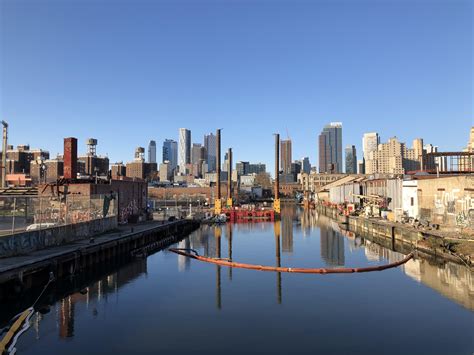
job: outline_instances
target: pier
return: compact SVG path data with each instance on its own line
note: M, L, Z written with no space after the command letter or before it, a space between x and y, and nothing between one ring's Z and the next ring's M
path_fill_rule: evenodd
M151 249L159 249L178 241L199 227L199 223L193 220L178 220L170 222L150 222L136 225L119 227L116 231L95 238L82 240L60 246L36 251L25 255L0 259L0 301L7 297L12 297L26 290L43 285L48 278L51 271L57 279L78 273L86 269L92 269L97 265L120 256L133 254L146 255Z

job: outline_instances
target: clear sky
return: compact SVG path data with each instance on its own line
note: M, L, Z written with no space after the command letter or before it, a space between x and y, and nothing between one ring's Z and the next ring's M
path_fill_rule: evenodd
M363 132L378 131L384 140L395 135L410 145L413 138L420 137L444 150L460 150L467 144L469 127L473 124L473 4L472 0L276 1L221 1L67 0L61 1L27 0L0 0L1 59L0 114L10 125L10 144L25 144L50 150L53 155L62 151L62 138L68 136L79 137L80 152L85 152L85 138L92 137L99 139L98 153L109 155L111 161L132 160L135 146L147 146L149 139L157 140L159 158L164 138L178 139L178 127L191 128L193 142L202 143L204 133L223 127L223 148L233 147L235 160L262 161L273 167L273 132L280 132L284 139L289 134L293 141L293 159L308 155L313 165L317 162L317 136L326 122L337 121L343 122L343 145L356 144L359 157Z

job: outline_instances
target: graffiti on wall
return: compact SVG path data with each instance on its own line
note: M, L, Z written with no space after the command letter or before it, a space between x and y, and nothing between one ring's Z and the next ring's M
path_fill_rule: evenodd
M435 213L440 215L454 216L456 225L465 227L467 226L474 225L474 195L470 192L463 192L459 189L453 189L450 191L442 191L434 195L434 199Z
M125 223L128 221L129 217L138 212L138 208L135 200L132 200L129 204L122 208L121 207L119 215L120 221L121 223Z

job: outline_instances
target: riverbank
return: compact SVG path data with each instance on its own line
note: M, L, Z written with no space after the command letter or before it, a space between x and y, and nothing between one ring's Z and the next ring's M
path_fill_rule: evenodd
M391 242L394 247L396 242L400 242L416 250L430 255L436 258L441 258L465 265L473 269L474 253L474 242L454 236L447 236L438 234L434 231L420 230L413 227L398 223L391 222L380 218L368 218L360 216L347 216L343 215L336 209L327 206L317 205L316 210L324 215L334 219L345 229L355 233L379 237Z
M127 254L145 254L151 249L171 244L177 241L199 227L199 223L193 220L179 220L170 222L163 222L153 221L135 225L122 226L111 232L103 234L92 239L82 240L59 246L35 251L25 255L8 258L0 259L0 300L9 297L14 297L27 290L37 287L41 287L48 281L50 271L57 278L62 278L79 273L87 269L92 269L103 263Z

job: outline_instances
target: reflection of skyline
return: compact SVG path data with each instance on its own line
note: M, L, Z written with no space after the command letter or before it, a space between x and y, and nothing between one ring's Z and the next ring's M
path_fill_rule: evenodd
M94 300L101 301L102 299L107 302L109 294L117 293L121 287L127 284L132 280L147 272L147 266L146 259L141 259L123 266L116 272L103 277L86 288L84 292L77 292L67 296L60 300L57 304L59 308L57 313L58 319L58 327L59 337L63 339L74 337L75 311L76 304L85 303L88 309L90 303ZM39 333L40 323L38 322L35 327L39 339ZM97 311L94 307L94 316ZM41 317L36 318L41 320Z
M54 317L56 324L53 330L62 339L72 338L79 329L75 324L75 317L83 313L85 308L95 316L99 313L105 315L103 308L97 306L100 300L105 301L113 294L118 296L120 288L148 271L146 259L139 259L123 266L115 272L102 277L87 288L87 293L82 294L78 292L65 297L55 304L56 313ZM440 266L432 264L427 260L415 259L398 268L409 277L433 289L438 293L470 310L474 310L474 282L471 271L464 266L449 262ZM239 234L235 232L232 224L226 226L206 227L195 232L188 242L181 245L193 248L200 247L211 252L207 255L221 257L232 256L232 243L239 243ZM321 229L321 256L327 263L334 262L344 263L344 244L353 242L352 236L346 240L339 232L333 230L329 219L322 218L315 227ZM401 260L405 255L386 248L367 239L363 239L363 252L369 261L380 262L386 261L393 262ZM222 293L222 288L226 286L226 271L223 280L221 267L216 266L215 273L211 272L209 277L215 287L215 298L211 296L210 301L213 307L220 309L225 305L229 305L232 301L222 298L230 295ZM283 221L279 221L269 225L274 231L274 236L270 236L267 246L271 252L277 266L281 266ZM276 273L275 278L270 277L271 282L268 294L271 302L282 303L282 273ZM35 326L38 336L41 322L44 333L45 326L41 315L37 313ZM287 290L285 302L289 302L291 298ZM295 238L302 238L301 234L295 233ZM175 261L169 264L176 266ZM294 276L288 276L288 280ZM239 249L235 251L240 253Z
M303 209L301 210L300 211L300 220L302 232L304 237L310 236L309 235L312 229L317 225L318 217L316 210L312 209Z
M277 267L281 267L281 255L280 238L281 222L279 221L275 221L274 224L275 247L275 251L276 265ZM282 277L280 272L277 272L277 300L278 304L282 304Z
M281 223L282 231L281 235L282 239L282 245L281 249L283 253L293 253L293 222L295 211L294 206L290 205L282 206L281 219Z
M320 231L320 246L321 258L329 265L344 265L345 261L344 250L344 237L329 227L325 227L321 226Z
M189 270L191 262L190 259L184 256L180 255L178 255L178 269L180 272ZM186 238L184 239L178 243L178 248L187 249L191 248L190 239L191 238Z
M447 261L444 265L432 265L428 260L418 259L412 259L400 267L403 272L412 279L425 285L435 290L444 296L469 309L474 311L474 279L471 272L467 267ZM402 260L406 255L393 251L370 241L365 239L365 253L368 259L374 261L386 260L390 263L396 262Z

